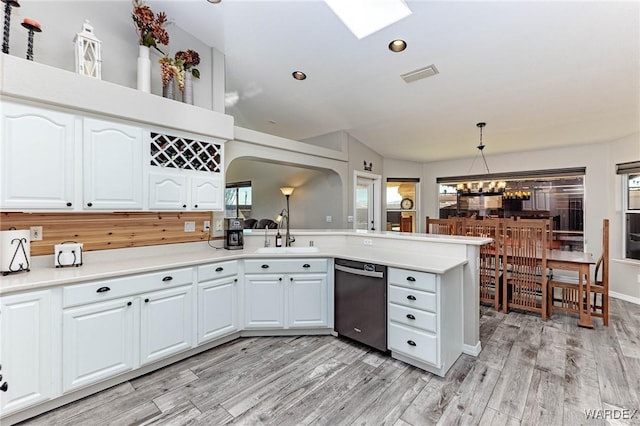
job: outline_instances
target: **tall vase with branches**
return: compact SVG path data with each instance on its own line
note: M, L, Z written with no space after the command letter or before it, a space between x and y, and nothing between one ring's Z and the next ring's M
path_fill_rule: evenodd
M166 13L162 12L156 14L141 0L133 0L133 9L132 18L134 22L138 36L140 48L139 49L137 83L138 89L150 93L150 65L149 50L151 46L157 48L157 44L168 45L169 41L169 36L165 28L167 21Z

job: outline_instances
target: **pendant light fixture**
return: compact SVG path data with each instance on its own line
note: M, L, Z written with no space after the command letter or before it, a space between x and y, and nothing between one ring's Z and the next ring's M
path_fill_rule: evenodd
M488 193L495 194L500 194L504 193L506 186L506 182L502 181L498 182L492 181L488 182L488 185L485 189L485 183L481 181L479 182L473 182L461 183L457 185L457 192L460 194L476 195ZM483 161L487 175L490 175L490 171L483 151L485 147L483 143L483 129L487 124L484 122L480 122L475 125L480 129L480 143L476 148L478 149ZM477 157L476 155L468 172L470 173Z

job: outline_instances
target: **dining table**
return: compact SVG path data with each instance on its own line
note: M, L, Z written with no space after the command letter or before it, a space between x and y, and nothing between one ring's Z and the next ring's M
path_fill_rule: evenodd
M595 264L594 256L590 253L575 251L547 250L547 269L556 270L574 271L578 273L579 295L579 313L578 326L588 328L594 328L591 316L591 310L588 302L591 291L590 266ZM552 291L552 287L550 286L549 291ZM549 306L549 312L552 307ZM586 293L587 297L583 297Z

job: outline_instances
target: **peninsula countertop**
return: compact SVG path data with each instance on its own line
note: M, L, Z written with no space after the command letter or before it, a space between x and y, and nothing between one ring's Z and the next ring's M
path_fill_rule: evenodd
M423 234L403 234L392 232L364 232L344 230L294 230L295 235L301 240L299 246L306 246L312 238L317 239L318 252L290 253L258 253L264 233L261 229L245 234L245 248L241 250L226 250L221 248L222 240L211 241L84 252L82 267L54 268L53 255L31 257L31 270L0 277L0 295L17 292L110 278L126 275L193 266L230 260L256 258L272 259L283 258L343 258L382 264L387 266L441 274L467 263L465 256L454 256L426 254L417 248L420 242L476 246L490 242L488 238L457 237ZM412 242L411 247L403 248L385 246L392 242ZM362 238L375 239L375 246L362 245Z

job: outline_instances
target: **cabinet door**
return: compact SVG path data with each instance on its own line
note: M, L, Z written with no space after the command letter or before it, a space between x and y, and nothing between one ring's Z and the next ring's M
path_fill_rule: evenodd
M2 342L0 346L1 384L7 382L7 392L0 392L0 412L4 415L47 400L53 397L52 371L54 367L52 359L52 339L51 298L49 290L0 298L0 327L2 335Z
M284 284L282 275L245 275L245 328L284 328Z
M328 307L327 274L297 274L288 276L288 319L287 323L289 327L319 327L328 325Z
M72 210L74 201L74 146L76 137L75 119L72 115L2 101L2 142L0 146L1 181L0 194L0 207L8 209L55 209Z
M187 180L186 176L157 173L150 172L149 175L149 210L157 209L164 210L183 210L187 209Z
M142 209L142 178L143 174L142 153L142 129L135 127L106 121L91 119L84 119L84 209L131 210L137 210Z
M233 277L227 278L200 284L198 288L198 343L200 344L235 331L238 329L237 309L237 278Z
M223 200L222 201L224 186L222 179L218 176L211 177L191 177L191 204L190 208L193 210L222 210Z
M141 297L141 345L140 350L141 364L153 362L192 347L193 340L192 335L193 314L192 305L192 287L188 286L155 292Z
M136 324L134 313L137 305L130 299L120 299L63 310L63 391L65 392L89 385L133 369L136 365L134 356L138 347L135 340L137 336L133 331Z

